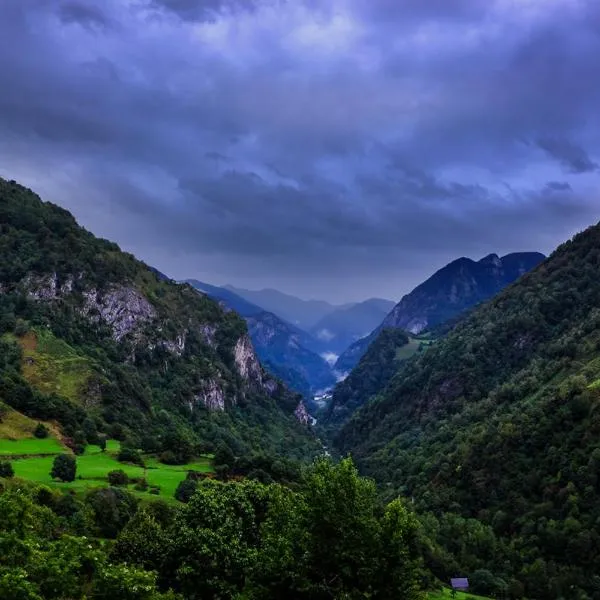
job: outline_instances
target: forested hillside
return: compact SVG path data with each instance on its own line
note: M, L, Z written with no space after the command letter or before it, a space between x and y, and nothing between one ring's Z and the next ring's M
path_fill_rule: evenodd
M148 449L187 454L191 451L208 450L223 441L238 454L253 450L309 457L318 447L310 434L295 421L293 414L299 399L261 369L242 319L233 312L225 313L216 302L200 295L190 287L161 279L155 272L113 244L82 229L67 211L41 200L29 190L13 182L0 181L0 401L33 418L60 422L64 436L83 438L92 444L100 432Z
M384 387L401 365L402 361L411 355L403 356L399 351L409 346L410 338L404 331L397 329L383 329L371 344L359 363L346 378L335 386L331 400L322 419L329 426L338 426L343 423L361 406L372 396Z
M398 372L378 398L361 409L340 432L336 443L341 452L351 452L365 471L377 478L391 496L399 492L413 499L430 531L444 546L448 555L430 558L438 573L483 569L490 571L490 587L499 590L506 584L514 597L548 598L598 598L600 586L600 508L597 500L600 487L600 225L596 225L559 247L550 258L467 317L423 355L412 360Z
M505 287L536 266L545 258L543 254L536 252L518 252L501 257L491 254L477 261L464 257L457 259L440 269L402 298L376 329L367 336L350 345L340 356L336 363L336 369L341 372L347 372L354 367L383 328L396 328L415 334L438 327L444 323L455 318L478 304L491 298Z

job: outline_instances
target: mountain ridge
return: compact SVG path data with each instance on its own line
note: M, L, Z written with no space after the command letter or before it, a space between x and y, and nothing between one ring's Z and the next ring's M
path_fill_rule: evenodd
M376 478L391 495L399 493L414 498L415 508L425 515L431 535L469 571L485 569L513 585L518 597L534 597L542 599L596 597L596 580L588 575L600 569L600 512L597 505L600 414L600 223L560 245L550 257L475 309L423 354L406 362L379 394L357 411L340 431L334 443L341 453L351 452L366 473ZM438 576L449 577L457 565L447 555L434 558ZM460 536L460 550L453 542Z
M44 201L22 185L0 179L0 317L3 351L11 360L0 369L0 399L5 403L36 418L51 418L60 421L67 435L74 435L88 417L96 419L96 427L106 432L118 423L137 444L153 435L158 446L168 443L166 432L170 429L198 444L213 444L223 440L239 449L251 447L257 428L262 428L261 446L271 452L285 452L290 447L280 441L283 431L302 448L314 447L309 434L297 427L293 413L300 399L264 371L256 356L244 321L233 313L224 313L217 303L198 294L193 288L160 278L150 267L121 251L116 244L98 238L78 225L70 212ZM60 348L70 348L86 373L71 401L63 396L62 376L73 378L59 354ZM43 361L24 362L23 349L30 338L35 348L44 342Z
M357 341L346 349L340 356L335 366L340 372L347 372L356 365L382 328L394 328L403 329L412 334L418 334L428 328L439 325L464 311L493 296L510 283L544 260L545 256L538 252L513 252L500 258L497 254L490 254L477 261L466 257L456 259L437 271L400 300L378 327L367 336Z

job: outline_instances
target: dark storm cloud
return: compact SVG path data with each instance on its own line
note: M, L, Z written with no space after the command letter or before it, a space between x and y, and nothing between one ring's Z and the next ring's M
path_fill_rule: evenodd
M553 138L543 138L538 141L538 145L550 156L558 160L570 173L579 174L598 170L598 164L590 158L583 148L565 139Z
M253 9L256 5L255 0L153 0L154 7L165 9L174 13L184 20L191 21L214 21L224 10L231 11L247 9L248 10Z
M66 23L78 23L84 26L92 28L97 27L104 28L109 26L109 20L99 7L90 2L68 1L60 4L58 15Z
M88 228L119 243L175 278L196 277L217 283L282 287L293 292L344 299L373 295L398 297L437 268L460 255L480 256L519 250L549 250L573 232L598 219L598 164L600 149L600 10L593 0L455 0L338 0L293 2L281 0L9 0L3 4L0 31L0 175L19 179L72 211Z

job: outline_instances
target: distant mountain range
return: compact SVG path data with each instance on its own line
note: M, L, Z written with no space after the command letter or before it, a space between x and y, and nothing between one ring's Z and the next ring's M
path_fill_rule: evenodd
M323 317L310 329L310 333L321 343L327 346L328 351L337 354L343 352L350 344L367 335L380 324L382 320L394 306L394 302L385 299L374 298L348 306L339 307Z
M339 357L335 366L338 371L345 373L352 369L364 354L381 329L388 328L402 329L410 333L415 334L445 322L466 310L492 297L523 274L535 267L546 257L542 254L537 252L511 253L501 258L492 253L478 261L463 257L450 263L438 271L408 294L393 308L380 325L368 336L359 340L350 346Z
M322 300L305 300L271 289L265 289L256 291L239 288L226 284L223 288L250 302L259 306L264 310L275 314L284 320L306 331L310 331L322 318L339 308L345 308L352 305L350 304L339 307Z
M311 348L318 348L319 344L311 335L274 314L240 296L229 287L215 286L190 278L186 282L215 300L219 301L223 306L240 314L246 321L251 339L262 363L272 374L278 377L292 389L302 394L306 399L310 399L317 391L330 387L336 382L336 377L329 363L317 352Z

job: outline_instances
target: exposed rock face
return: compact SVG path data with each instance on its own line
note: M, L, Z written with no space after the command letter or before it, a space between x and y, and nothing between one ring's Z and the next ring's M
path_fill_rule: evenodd
M156 311L146 298L132 287L119 286L107 292L100 293L93 288L83 293L85 303L81 312L92 320L102 320L110 326L113 332L113 338L117 341L122 340L125 336L156 317Z
M193 398L197 402L202 402L207 409L213 411L225 411L225 395L221 387L215 379L210 379L205 382L205 388Z
M297 420L304 425L312 424L313 419L307 411L303 401L300 401L295 410L294 414Z
M29 275L22 280L21 284L25 289L29 297L36 300L53 300L61 297L72 291L73 280L69 279L61 285L59 283L57 273L46 276L41 276Z
M208 346L215 348L216 344L215 339L216 327L211 325L206 324L206 325L201 326L200 331L204 339Z
M234 352L235 362L238 371L242 378L248 381L252 381L262 385L262 370L249 337L244 335L237 340Z
M185 350L186 344L186 336L187 332L184 331L183 333L177 336L175 340L169 340L161 342L162 347L163 347L169 352L178 356L181 356Z

